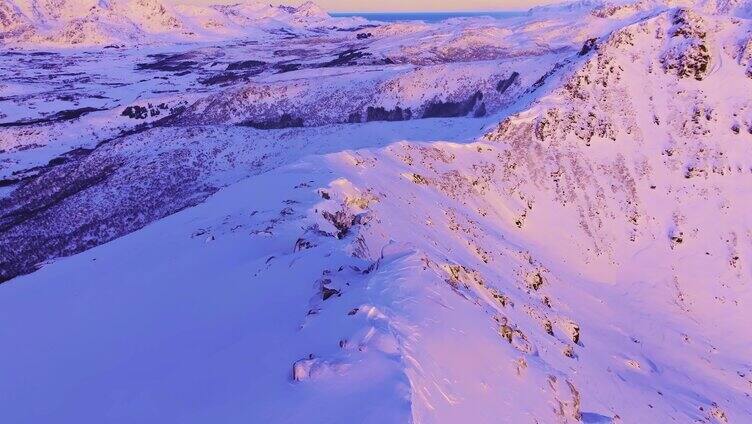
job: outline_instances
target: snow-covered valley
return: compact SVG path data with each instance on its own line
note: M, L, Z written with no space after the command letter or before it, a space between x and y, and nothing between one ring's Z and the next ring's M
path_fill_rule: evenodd
M370 22L359 18L331 18L312 3L296 8L250 4L201 8L139 1L102 3L0 0L0 257L0 417L5 422L202 423L213 422L744 423L752 420L752 214L752 10L747 1L581 2L535 8L521 17L453 19L434 24Z

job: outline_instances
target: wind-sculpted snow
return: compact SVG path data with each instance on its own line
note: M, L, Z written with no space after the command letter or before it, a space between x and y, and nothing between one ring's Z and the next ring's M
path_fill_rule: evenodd
M752 304L752 219L748 212L752 181L752 90L749 24L740 12L744 4L581 3L533 10L527 17L506 20L460 19L438 24L373 24L353 32L333 29L313 35L269 33L262 38L183 46L153 46L143 51L13 52L5 57L0 132L0 280L0 339L14 341L0 348L0 406L8 422L213 422L744 423L752 414L752 339L747 328ZM305 16L320 16L319 9L307 4ZM108 60L112 70L93 71Z

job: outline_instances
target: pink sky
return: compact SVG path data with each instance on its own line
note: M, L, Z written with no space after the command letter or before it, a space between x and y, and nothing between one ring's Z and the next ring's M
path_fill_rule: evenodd
M423 11L432 10L439 11L462 10L479 10L483 11L496 10L525 9L533 5L542 3L546 0L467 0L461 1L439 0L381 0L377 1L361 0L320 0L316 2L325 9L335 11Z

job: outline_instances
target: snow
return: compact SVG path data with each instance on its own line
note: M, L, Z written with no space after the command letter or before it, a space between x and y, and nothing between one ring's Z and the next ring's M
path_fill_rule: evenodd
M214 6L206 16L196 7L171 7L168 12L205 20L232 16L212 38L175 43L151 34L135 45L112 49L20 44L4 49L0 99L0 279L0 370L0 408L5 421L16 423L335 422L741 423L752 416L752 336L750 332L752 229L748 200L752 194L752 83L749 57L750 23L738 12L745 4L584 2L532 10L528 16L501 20L464 19L441 23L374 24L352 32L319 26L328 20L317 7ZM85 107L100 108L72 119L57 119L59 113ZM241 38L247 18L255 22L248 38ZM412 113L392 120L396 109Z
M3 19L2 38L6 43L56 46L75 45L138 44L165 43L246 37L257 31L257 36L265 30L280 28L302 32L321 27L353 28L363 24L365 20L358 18L332 18L316 5L309 2L298 7L274 6L261 2L251 2L228 5L201 6L195 5L169 5L158 0L3 0L3 14L11 15Z

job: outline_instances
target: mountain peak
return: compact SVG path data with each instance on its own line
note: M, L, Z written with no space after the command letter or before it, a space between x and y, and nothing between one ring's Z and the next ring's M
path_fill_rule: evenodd
M303 30L310 25L316 25L331 17L314 2L307 2L297 7L287 6L273 6L263 2L252 0L230 5L199 6L195 5L167 5L158 0L0 0L0 39L22 42L39 42L57 44L105 44L155 41L154 35L162 38L197 39L204 37L237 36L258 30L268 24L270 28L288 27Z
M319 5L312 1L307 1L300 6L295 9L295 14L306 17L329 17L328 13L319 6Z

